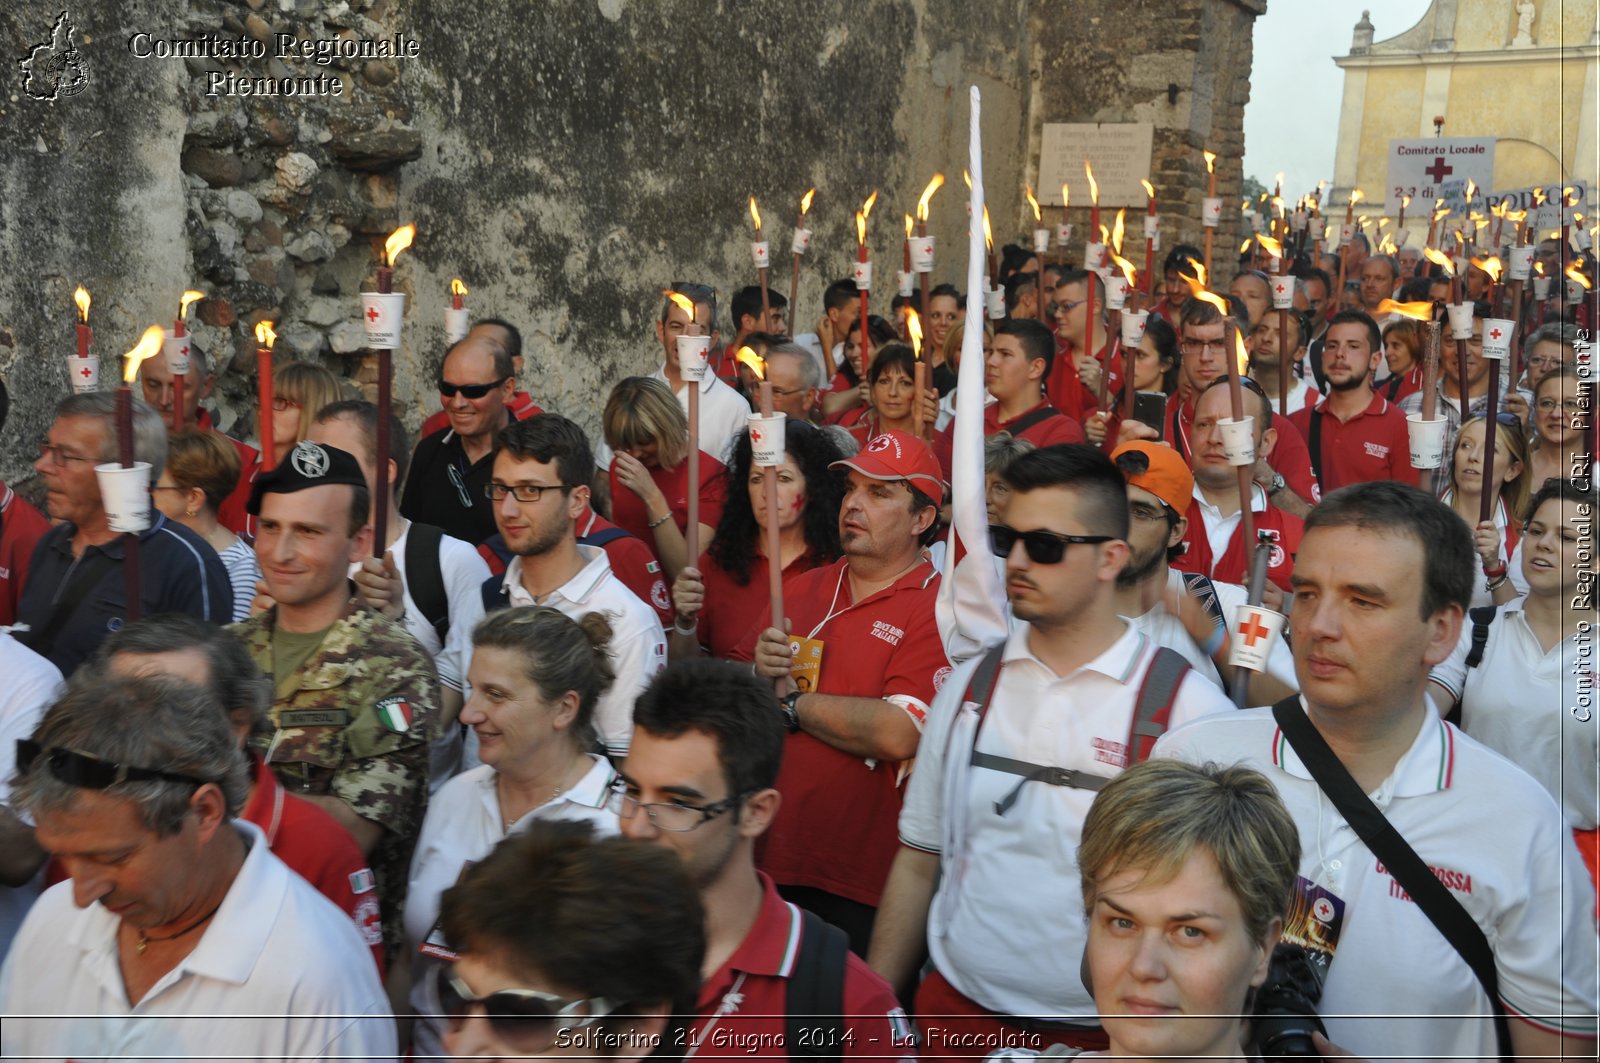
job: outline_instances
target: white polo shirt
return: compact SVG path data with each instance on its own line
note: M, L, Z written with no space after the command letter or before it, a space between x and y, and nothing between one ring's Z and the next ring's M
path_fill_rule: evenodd
M484 764L447 782L431 800L411 862L405 913L406 942L412 973L410 1000L420 1017L414 1028L417 1057L444 1056L440 1015L432 971L442 960L420 950L438 922L442 893L456 883L467 866L486 857L500 841L536 821L575 820L591 823L598 838L618 833L617 816L605 807L614 771L607 759L593 755L593 765L573 787L523 816L508 828L503 827L494 768Z
M1460 639L1453 653L1432 671L1429 676L1462 702L1462 729L1533 776L1560 805L1570 827L1591 831L1600 823L1600 779L1600 750L1594 637L1573 634L1545 652L1525 619L1523 597L1505 604L1489 626L1482 661L1469 670L1464 663L1470 650L1473 626L1470 619L1463 624Z
M1094 1002L1082 985L1079 972L1086 936L1076 855L1081 827L1095 792L1029 781L1003 817L994 807L1014 790L1023 777L970 765L978 707L962 698L982 656L962 664L943 685L930 709L899 822L900 840L906 845L941 856L942 878L928 916L928 943L936 967L961 993L986 1008L1007 1015L1056 1016L1087 1023L1097 1023ZM1068 676L1057 676L1027 648L1031 625L1017 624L1007 639L1002 668L977 745L980 751L1037 764L1112 776L1122 771L1135 699L1156 647L1148 637L1128 625L1110 649ZM1171 725L1234 708L1216 686L1192 671L1185 676L1172 709Z
M1138 617L1123 617L1153 640L1155 644L1169 648L1181 654L1195 670L1220 687L1221 679L1214 662L1194 640L1179 618L1168 612L1164 601L1159 600L1152 608ZM1267 661L1267 673L1292 689L1299 689L1292 654L1285 640L1279 636L1274 639ZM1230 627L1234 625L1237 607L1248 602L1248 594L1245 588L1230 583L1212 581L1220 607ZM1168 568L1167 590L1179 594L1187 593L1183 581L1184 573Z
M728 465L734 441L748 430L748 419L753 409L745 397L708 369L700 382L700 449ZM602 437L595 447L596 465L609 470L614 453ZM687 415L689 385L687 381L674 394ZM666 382L664 365L650 375L655 379Z
M218 1059L239 1056L306 1059L348 1058L395 1059L397 1051L395 1024L371 954L350 918L271 853L260 830L245 820L232 823L250 850L223 902L191 953L154 985L136 1005L128 1002L116 940L120 920L98 903L78 909L70 880L55 885L40 898L18 935L11 955L0 974L1 1052L9 1055L82 1060L94 1058Z
M1484 930L1495 952L1501 998L1509 1010L1547 1028L1593 1038L1597 1003L1595 892L1558 808L1537 782L1508 761L1429 712L1393 772L1369 797ZM1194 763L1243 764L1272 780L1301 833L1301 876L1343 901L1342 924L1319 1008L1331 1040L1368 1059L1495 1057L1496 1043L1487 999L1467 964L1347 825L1283 738L1269 709L1254 709L1192 724L1162 736L1154 753Z
M16 740L30 738L46 710L55 699L63 683L61 672L52 662L25 646L8 633L0 632L0 675L5 676L5 687L0 696L0 803L25 822L31 822L18 811L9 809L12 776L15 772ZM43 865L29 883L14 887L0 885L0 961L5 958L11 941L40 892Z
M1193 503L1189 511L1189 519L1192 524L1197 515L1202 522L1202 527L1209 543L1211 558L1222 559L1242 521L1242 511L1238 509L1224 516L1219 506L1211 503L1205 496L1197 483L1193 489ZM1265 491L1259 484L1251 483L1251 505L1253 513L1265 513L1269 504Z
M509 564L503 580L511 606L548 606L576 620L596 610L605 614L614 632L608 646L617 676L610 689L602 694L596 707L595 724L608 751L614 756L626 755L631 736L633 704L639 695L666 662L666 642L661 622L654 610L614 575L604 548L579 545L578 550L587 563L573 578L541 600L535 600L521 584L522 557L515 557Z

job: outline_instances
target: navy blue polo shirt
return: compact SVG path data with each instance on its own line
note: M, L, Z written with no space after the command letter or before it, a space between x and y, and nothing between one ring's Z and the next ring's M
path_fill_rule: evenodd
M101 545L87 547L81 557L74 558L71 547L76 526L64 522L52 528L37 544L18 610L18 621L29 625L31 630L17 636L68 676L93 653L105 637L126 623L128 597L124 569L125 537L120 535ZM152 526L140 536L140 577L142 617L175 611L220 624L231 622L232 598L230 579L216 552L193 531L154 512ZM113 562L89 588L48 646L34 644L50 621L60 600L65 596L77 566L96 554L107 555Z

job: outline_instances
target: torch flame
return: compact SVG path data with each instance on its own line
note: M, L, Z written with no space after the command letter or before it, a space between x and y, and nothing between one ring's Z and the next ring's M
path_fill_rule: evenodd
M1466 182L1466 187L1465 198L1468 203L1472 201L1476 194L1477 186L1473 179L1468 178Z
M1092 167L1087 159L1084 164L1087 178L1089 183L1091 200L1092 204L1098 205L1098 186L1092 171Z
M1446 205L1442 205L1435 210L1431 220L1436 223L1444 219L1451 212L1451 208Z
M205 297L203 292L196 290L186 290L180 298L180 302L179 319L186 317L188 308L195 302Z
M73 299L78 309L81 321L86 324L91 302L91 298L87 289L80 285L75 290Z
M1381 254L1396 254L1397 248L1391 235L1386 234L1378 247Z
M983 211L982 223L986 244L986 248L991 251L993 247L993 239L987 202L985 203Z
M1533 269L1540 277L1544 276L1545 271L1542 262L1535 260L1533 263Z
M754 223L755 229L759 232L762 226L760 213L757 204L756 198L753 195L749 197L749 210Z
M876 188L864 202L861 211L863 220L869 218L872 209L878 197L878 190Z
M1268 253L1274 257L1282 258L1283 254L1282 243L1270 236L1264 235L1258 235L1256 239L1259 243Z
M1069 187L1067 183L1063 182L1062 187L1062 201L1063 211L1068 208L1070 199L1069 194Z
M1412 200L1412 196L1408 195L1401 196L1402 199L1402 207L1408 209Z
M1590 281L1575 264L1566 270L1565 275L1569 279L1578 283L1586 290L1590 289L1592 286Z
M410 246L416 234L416 226L412 224L406 224L397 229L386 239L385 246L386 264L392 268L398 255Z
M1440 250L1431 247L1424 250L1424 254L1427 259L1443 269L1447 277L1455 275L1452 259Z
M1403 303L1386 298L1380 302L1377 312L1380 316L1392 313L1401 315L1418 321L1428 321L1432 319L1433 313L1433 303L1426 301Z
M1042 215L1040 205L1033 192L1030 185L1025 185L1025 192L1026 198L1034 214L1036 222L1042 221Z
M258 345L270 350L273 346L277 337L270 321L262 319L255 327L254 332Z
M855 212L855 220L858 236L858 246L864 246L865 242L866 220L866 216L860 211Z
M695 304L690 298L683 294L674 290L667 289L662 291L662 295L670 301L687 315L692 323L695 317Z
M1535 206L1542 206L1547 199L1547 195L1542 187L1535 187L1532 192Z
M908 335L911 340L915 359L921 360L923 345L923 333L919 315L914 309L907 307L906 314L906 323Z
M1241 330L1232 328L1236 351L1236 364L1239 375L1243 376L1248 373L1249 359L1244 343Z
M1249 250L1251 242L1251 238L1247 238L1240 244L1239 252L1241 255L1245 253Z
M1111 236L1111 245L1116 252L1121 253L1125 229L1125 208L1121 208L1116 215Z
M1203 153L1207 168L1208 174L1214 173L1214 163L1217 157L1215 153L1213 153L1208 150L1204 150Z
M164 329L159 325L153 325L146 329L136 346L125 354L124 382L130 384L137 378L139 365L162 349L165 336Z
M749 345L742 345L737 353L736 360L750 368L759 380L765 380L765 363Z
M1484 259L1472 259L1472 265L1480 269L1489 275L1494 282L1498 283L1502 274L1503 266L1497 256L1490 256Z
M815 187L811 187L803 196L800 205L800 213L803 218L808 212L816 191Z
M1104 245L1109 243L1109 235L1107 227L1103 224L1099 226L1099 242Z
M929 214L929 208L933 195L941 188L945 181L944 175L937 171L928 183L918 201L917 210L917 219L924 222L928 220Z
M1280 190L1280 192L1286 175L1286 171L1280 171L1276 174L1275 181L1275 189Z
M454 296L465 296L470 293L468 289L459 278L453 278L450 287L451 294Z
M1131 262L1117 254L1113 253L1110 256L1113 261L1122 271L1130 286L1136 286L1136 273L1135 268Z
M1364 194L1362 190L1358 188L1352 188L1349 202L1352 207L1364 199Z
M913 218L909 213L904 216L905 231L907 239L911 238L913 234L914 224Z
M1154 188L1151 182L1146 179L1140 179L1140 183L1146 192L1148 198L1153 199L1155 198Z
M972 181L969 169L963 168L963 179L966 187L970 190L972 189Z

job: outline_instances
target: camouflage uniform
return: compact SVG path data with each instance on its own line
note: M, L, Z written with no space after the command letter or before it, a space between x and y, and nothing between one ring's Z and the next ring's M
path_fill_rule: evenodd
M386 955L399 956L404 948L402 915L410 858L426 807L429 744L439 701L438 678L428 653L405 629L369 607L352 601L343 618L337 622L299 673L299 687L288 698L275 697L268 718L268 729L251 736L251 747L261 752L291 794L334 795L359 815L385 829L370 858L381 908ZM270 682L274 674L272 637L277 610L270 609L232 626Z

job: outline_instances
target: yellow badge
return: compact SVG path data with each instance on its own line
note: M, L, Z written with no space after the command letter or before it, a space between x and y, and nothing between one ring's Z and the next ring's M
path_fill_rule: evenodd
M791 637L790 644L792 655L791 676L800 692L807 693L816 691L819 678L824 646L824 641L817 639Z

